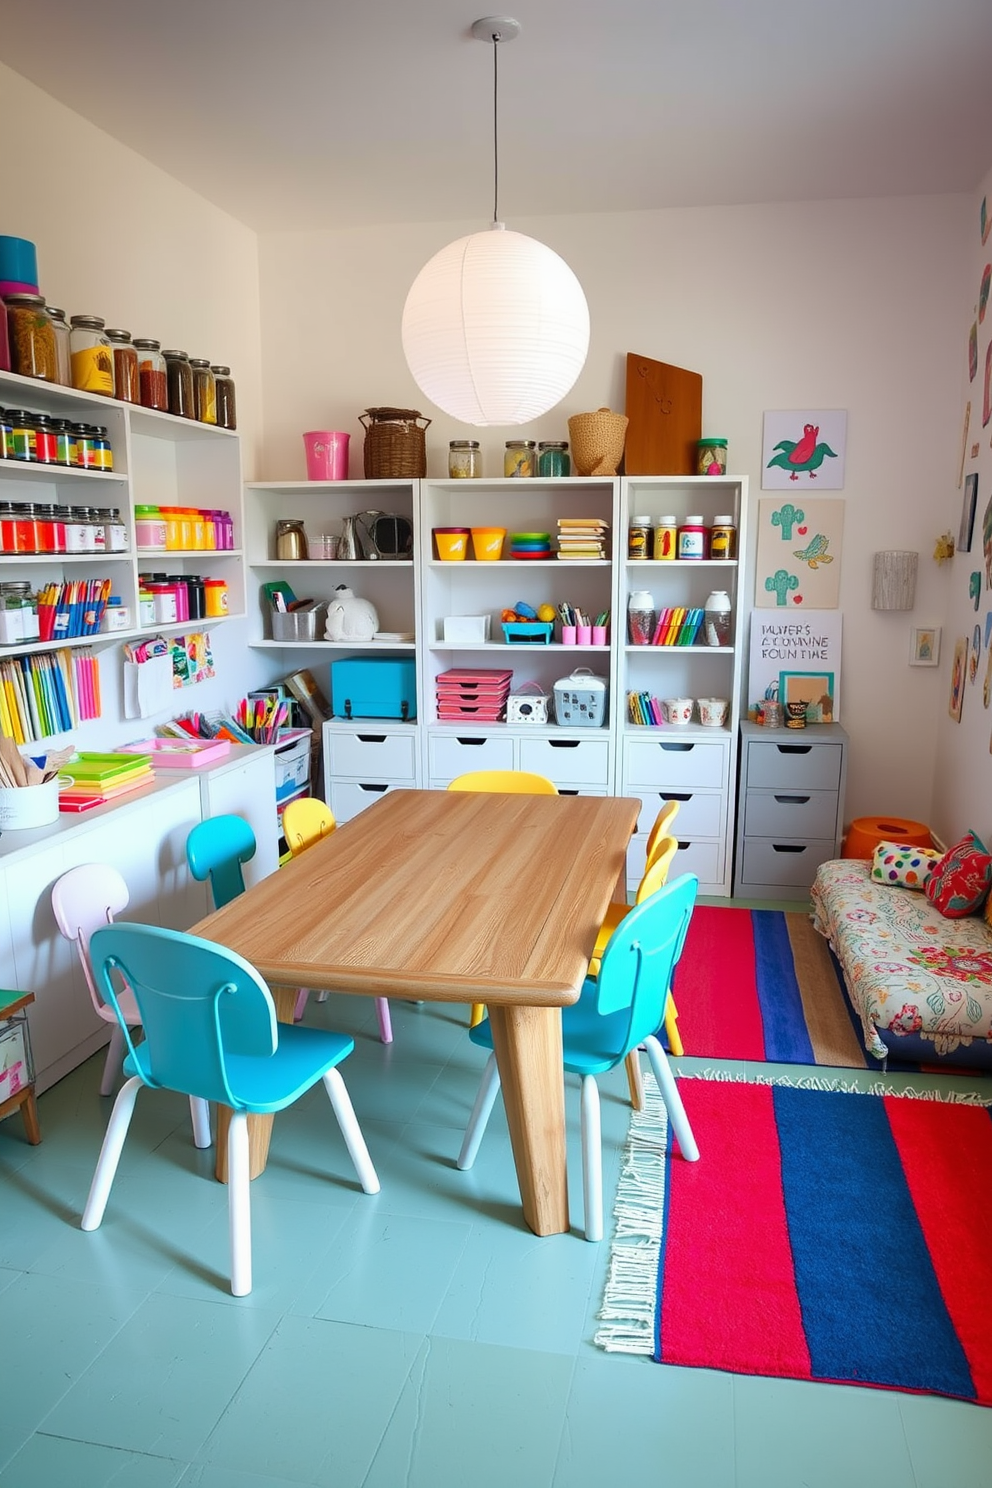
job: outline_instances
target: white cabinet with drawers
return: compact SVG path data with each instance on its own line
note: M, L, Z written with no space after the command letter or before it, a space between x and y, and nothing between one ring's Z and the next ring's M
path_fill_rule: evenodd
M660 810L674 798L680 804L671 831L680 844L671 873L694 872L700 880L700 893L715 895L729 894L730 852L728 837L731 767L730 739L723 731L671 727L624 735L624 794L637 797L643 802L627 863L628 890L635 890L645 867L646 838Z
M417 787L420 783L418 731L415 724L392 724L380 719L343 721L334 718L323 725L324 797L339 823L349 820L390 790Z
M840 854L843 822L847 735L839 724L815 725L794 732L784 728L772 730L747 722L741 724L741 754L735 882L735 893L740 896L807 899L818 865Z

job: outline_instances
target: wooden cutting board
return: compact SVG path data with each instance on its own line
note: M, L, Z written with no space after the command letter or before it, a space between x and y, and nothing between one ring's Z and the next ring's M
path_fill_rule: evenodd
M628 475L697 473L697 443L702 436L702 375L692 371L629 352L626 359L626 414L629 421L626 435L624 469Z

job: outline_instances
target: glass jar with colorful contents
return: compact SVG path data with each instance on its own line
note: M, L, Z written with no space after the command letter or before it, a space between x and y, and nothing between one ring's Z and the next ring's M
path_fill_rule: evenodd
M165 360L168 390L168 410L175 416L193 419L193 378L188 356L184 350L164 350L162 354Z
M210 367L215 377L216 421L218 426L232 431L237 428L235 386L229 366L215 364Z
M115 388L113 352L103 318L89 315L73 315L70 321L70 353L72 386L82 391L114 396Z
M537 445L537 472L540 477L547 478L565 477L570 475L570 460L567 442L557 441L543 441Z
M505 442L504 465L504 478L522 478L533 477L535 457L536 442L532 440L511 440Z
M11 371L20 375L54 383L58 380L56 344L52 322L43 296L25 293L17 293L4 297L7 316Z
M480 473L480 442L473 440L453 440L449 442L448 467L449 478L477 478Z
M201 358L190 358L193 386L193 415L198 421L216 426L217 420L215 375L208 360Z
M165 360L161 353L160 344L157 340L146 338L136 338L133 343L138 356L139 380L139 394L141 406L160 411L168 411L169 406L167 377Z
M697 471L700 476L721 476L726 474L728 441L724 438L707 438L697 442Z
M50 316L55 340L57 377L58 383L71 387L70 329L64 309L48 306L48 312Z
M140 388L139 358L129 331L120 329L107 329L107 335L112 347L114 363L115 395L119 400L136 404L141 402Z

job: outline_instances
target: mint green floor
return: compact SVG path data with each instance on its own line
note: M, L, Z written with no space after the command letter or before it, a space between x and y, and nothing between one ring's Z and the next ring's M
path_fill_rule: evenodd
M143 1091L102 1230L84 1235L77 1225L111 1102L99 1097L100 1054L40 1098L43 1145L27 1147L18 1115L0 1124L0 1330L4 1361L0 1409L0 1483L6 1488L170 1488L282 1488L303 1483L348 1488L628 1488L988 1488L992 1480L992 1410L933 1398L665 1367L600 1351L592 1342L609 1247L581 1240L577 1089L568 1092L572 1234L539 1241L522 1227L502 1109L498 1106L474 1171L460 1175L453 1164L484 1056L467 1041L463 1010L393 1003L394 1045L379 1044L371 1002L334 997L308 1007L307 1020L356 1032L357 1048L343 1069L383 1185L378 1197L360 1193L322 1089L277 1119L268 1170L252 1185L255 1289L248 1298L232 1299L227 1286L226 1191L211 1179L213 1155L192 1148L186 1103L168 1094ZM623 1072L602 1081L606 1195L611 1201L629 1114Z

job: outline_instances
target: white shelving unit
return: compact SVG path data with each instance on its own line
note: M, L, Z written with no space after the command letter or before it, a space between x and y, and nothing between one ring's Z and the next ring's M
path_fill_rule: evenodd
M0 405L106 427L115 459L112 473L0 459L0 498L4 501L120 509L131 543L124 553L3 555L0 561L6 578L28 581L34 590L50 582L101 577L113 579L113 590L130 610L134 623L126 630L49 642L27 642L0 646L0 657L71 647L107 646L140 636L188 631L200 622L144 627L138 623L138 573L163 571L226 579L228 586L228 619L245 615L242 490L240 445L237 433L6 372L0 375ZM159 504L229 510L235 526L235 550L145 551L134 546L134 506ZM219 617L210 617L210 629L220 622Z

